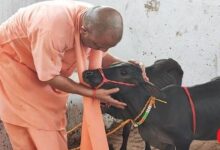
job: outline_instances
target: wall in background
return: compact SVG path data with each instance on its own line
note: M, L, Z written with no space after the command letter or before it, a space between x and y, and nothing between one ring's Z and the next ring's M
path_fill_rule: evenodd
M41 0L0 0L0 23L4 21L13 14L20 8L36 2L43 1Z

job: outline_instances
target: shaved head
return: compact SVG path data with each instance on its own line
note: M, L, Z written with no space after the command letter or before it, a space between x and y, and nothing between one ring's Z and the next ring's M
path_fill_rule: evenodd
M83 18L82 25L84 29L88 32L88 34L97 40L98 40L98 44L102 45L102 44L107 46L105 47L110 47L114 46L121 40L123 32L123 22L122 17L118 11L110 7L98 6L90 8L89 8L86 12Z

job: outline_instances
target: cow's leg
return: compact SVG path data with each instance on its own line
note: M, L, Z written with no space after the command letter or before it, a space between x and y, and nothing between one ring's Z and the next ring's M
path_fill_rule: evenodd
M123 139L122 145L120 149L121 150L127 150L127 145L128 139L130 132L131 127L131 123L127 124L124 126L122 135Z
M151 150L151 148L150 144L146 141L145 142L145 150Z
M109 150L114 150L113 144L108 144L109 146Z
M168 144L164 144L164 145L163 149L160 150L175 150L175 148L176 150L175 145Z
M189 150L190 146L190 143L192 142L189 142L185 143L180 143L176 144L176 150Z

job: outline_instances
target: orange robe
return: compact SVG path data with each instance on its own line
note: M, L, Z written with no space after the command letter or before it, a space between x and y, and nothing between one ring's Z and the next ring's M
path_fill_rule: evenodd
M1 47L0 54L0 102L0 113L2 121L26 127L34 127L39 129L52 130L59 130L65 128L66 121L65 117L66 109L66 104L67 94L54 89L40 81L47 81L58 75L70 76L76 66L76 60L74 48L75 44L74 41L75 29L76 25L73 19L73 17L81 16L85 9L84 6L74 2L70 6L69 1L65 2L57 1L59 2L50 1L35 4L25 8L20 9L19 11L0 26L0 43Z
M48 131L61 131L65 130L66 123L66 119L65 115L66 111L66 107L67 93L62 92L42 82L52 79L55 75L70 76L77 66L76 48L82 47L77 39L76 41L76 35L79 36L79 25L81 16L90 5L86 3L73 1L48 1L37 3L21 9L0 26L0 117L5 124L10 124L22 127ZM81 57L84 59L88 57L91 49L85 48L85 57ZM91 150L88 146L86 149ZM81 72L85 69L84 67Z

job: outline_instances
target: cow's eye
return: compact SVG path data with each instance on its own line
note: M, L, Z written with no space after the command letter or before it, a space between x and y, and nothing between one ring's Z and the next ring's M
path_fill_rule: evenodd
M127 70L123 69L121 69L120 72L120 74L124 76L128 74Z

